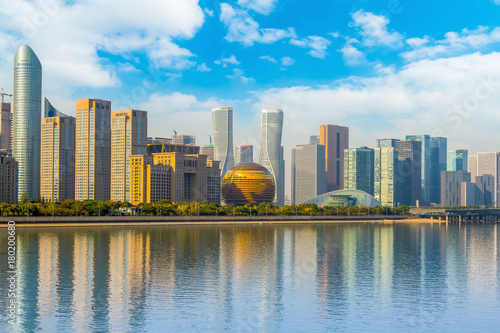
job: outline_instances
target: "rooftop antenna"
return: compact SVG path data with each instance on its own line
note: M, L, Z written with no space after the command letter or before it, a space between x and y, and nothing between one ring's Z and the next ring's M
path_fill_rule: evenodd
M1 90L1 94L0 92L1 98L1 102L3 105L4 101L4 96L8 96L12 97L14 95L10 94L4 93L4 89L2 87Z

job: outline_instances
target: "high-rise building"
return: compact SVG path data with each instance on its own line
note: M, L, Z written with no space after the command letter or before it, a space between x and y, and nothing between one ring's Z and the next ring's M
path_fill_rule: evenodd
M0 151L0 202L5 202L11 204L18 202L17 189L17 166L16 161L5 152Z
M283 170L281 146L283 122L283 111L279 109L262 109L261 118L260 164L269 170L275 181L276 187L276 194L274 202L279 205L284 205L284 194L283 187L284 179L282 173Z
M42 126L41 155L41 176L40 193L41 197L48 201L55 202L67 199L74 199L75 195L75 144L76 122L75 118L58 113L58 116L47 117L43 119Z
M130 199L130 155L139 155L146 154L147 150L147 112L136 110L125 110L121 111L116 111L112 112L111 123L111 191L110 199L114 201L124 201L128 202Z
M297 145L295 149L292 149L292 204L301 204L321 194L325 193L326 189L325 182L325 146L321 145Z
M495 178L491 175L485 174L487 175L477 176L475 178L475 183L478 187L481 193L481 201L475 205L484 205L487 207L494 207L494 194L495 182Z
M235 160L235 164L237 164L247 162L253 162L253 145L246 145L242 146L236 147Z
M39 60L31 48L26 45L22 45L18 50L15 56L14 63L13 122L13 156L16 160L18 167L18 199L25 193L29 199L33 199L39 197L40 193L40 157L41 129L42 77L42 67Z
M455 207L462 206L462 183L466 182L470 183L471 180L470 173L463 171L443 171L441 181L441 193L442 197L440 201L441 201L441 206L446 207Z
M76 137L75 160L75 200L93 200L106 201L110 199L111 167L111 102L97 99L84 99L76 101Z
M325 159L326 181L326 191L328 192L343 189L344 185L343 183L344 179L344 149L349 149L349 128L335 125L320 125L320 144L325 146Z
M363 147L359 148L344 149L344 189L355 189L364 191L371 195L374 195L374 150L367 147Z
M223 178L226 172L234 166L233 129L233 107L217 107L212 110L212 124L214 143L214 160L220 161L221 174L221 178Z
M447 138L441 137L430 137L430 178L429 182L430 200L431 203L441 204L441 172L446 171L447 167Z
M395 148L397 146L397 142L401 140L388 138L389 139L377 139L376 147L391 147Z
M173 136L172 137L172 142L173 144L188 145L196 145L196 137L193 135L185 135L177 134Z
M499 191L500 187L500 153L496 152L483 152L477 154L477 167L476 165L477 174L476 176L488 175L492 175L494 178L494 192L493 197L495 206L499 207L498 206L500 201ZM473 168L469 165L472 171Z
M398 167L398 152L397 148L391 147L376 147L374 150L374 196L381 204L383 206L396 207L397 203L396 200L398 196L396 185L396 179Z
M318 135L311 135L309 140L309 144L320 144L320 136Z
M12 124L11 120L12 115L11 110L11 103L1 103L0 108L1 106L0 113L0 151L11 151L11 130Z
M468 150L462 149L458 149L460 150L450 150L448 151L447 160L447 171L468 171Z
M214 146L212 145L206 145L202 147L200 147L200 154L205 155L207 155L208 160L214 160Z
M468 158L468 172L472 173L471 174L471 178L474 179L475 179L476 176L478 176L477 164L478 158L477 160L477 155L469 155Z
M407 135L405 140L413 140L422 142L421 153L422 154L421 161L421 199L428 204L432 201L430 201L430 154L431 153L430 146L430 135Z
M396 186L398 194L397 202L401 205L411 206L415 206L417 202L421 200L421 148L422 142L411 140L399 140L395 143L398 150L398 167L396 177Z

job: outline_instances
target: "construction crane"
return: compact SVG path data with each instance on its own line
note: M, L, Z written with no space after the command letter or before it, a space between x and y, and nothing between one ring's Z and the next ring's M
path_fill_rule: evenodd
M209 135L209 140L210 144L209 145L211 148L212 144L212 137L213 136Z
M10 94L4 93L4 89L2 87L1 89L1 102L3 105L4 101L4 96L8 96L12 97L14 95Z

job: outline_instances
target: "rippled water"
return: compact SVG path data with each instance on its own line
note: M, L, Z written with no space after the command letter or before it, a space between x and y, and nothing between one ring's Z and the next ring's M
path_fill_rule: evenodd
M6 229L0 229L0 332L265 332L326 332L349 331L386 332L500 332L499 253L498 239L499 229L496 225L479 226L414 225L334 224L336 225L164 227L29 229L17 228L18 260L18 321L15 329L7 323Z

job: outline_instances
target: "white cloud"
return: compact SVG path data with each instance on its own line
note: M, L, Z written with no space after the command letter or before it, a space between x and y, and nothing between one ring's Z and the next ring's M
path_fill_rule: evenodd
M215 61L214 63L218 65L222 65L225 69L229 64L235 65L239 65L240 63L233 54L231 56L227 58L223 58Z
M404 59L410 61L421 59L431 59L442 56L455 55L461 52L469 52L472 50L477 50L491 44L500 42L500 27L488 27L480 26L474 30L463 29L460 33L454 32L447 32L444 39L435 41L430 41L428 37L423 39L425 42L415 44L415 41L422 40L422 39L414 38L408 39L407 43L414 48L401 54Z
M402 42L403 36L399 33L395 31L388 31L389 19L383 15L376 15L370 12L366 12L363 10L359 10L352 14L353 22L350 23L350 26L358 28L359 32L362 37L361 43L367 47L380 46L387 46L393 48L397 48L402 46Z
M129 62L123 63L118 62L117 65L117 70L121 72L140 72L137 68L130 63Z
M207 66L206 63L203 63L197 66L197 71L204 72L210 72L212 69Z
M493 0L493 1L496 5L500 5L500 0Z
M429 43L430 39L428 36L423 37L425 38L408 38L406 41L407 44L411 47L418 48Z
M346 42L343 47L339 51L342 53L343 59L346 64L351 66L363 64L367 62L367 60L364 53L357 48L354 44L359 44L359 41L353 38L346 38Z
M238 5L242 7L242 8L249 9L261 14L266 15L270 14L274 9L277 2L277 0L238 0Z
M247 11L241 9L233 8L229 3L221 3L220 8L221 8L220 21L227 27L228 31L225 39L230 42L239 42L246 46L251 46L255 43L271 44L283 39L296 37L296 34L292 28L286 29L260 28L258 23L251 17Z
M312 49L308 52L311 56L323 59L327 54L326 50L331 43L331 41L319 36L308 36L310 37L299 39L294 39L290 40L290 44L300 47L305 48L309 48Z
M285 56L286 57L282 57L280 61L282 70L286 69L286 67L292 66L295 62L295 60L289 57Z
M226 77L230 79L232 79L240 81L244 83L250 83L256 81L252 78L250 77L246 77L243 75L244 71L238 68L234 68L233 70L233 74L231 75L227 75Z
M276 59L268 55L263 55L265 56L261 56L260 59L265 60L266 60L273 63L277 63Z
M211 10L207 8L204 8L203 10L205 14L206 14L210 17L213 17L214 16L214 12Z

